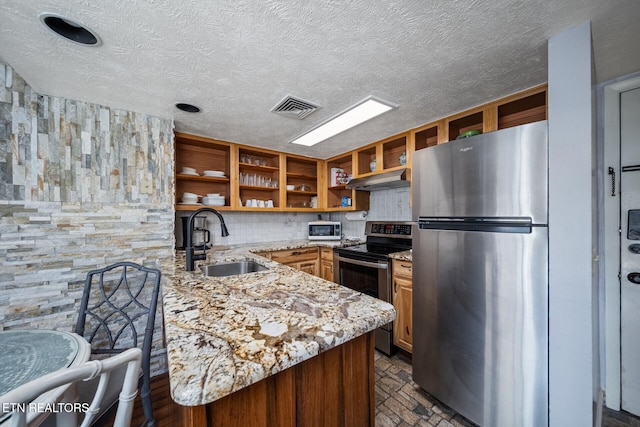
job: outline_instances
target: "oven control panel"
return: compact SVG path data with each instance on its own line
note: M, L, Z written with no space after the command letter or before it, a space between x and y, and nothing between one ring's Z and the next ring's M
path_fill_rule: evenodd
M386 222L372 222L368 224L368 235L376 234L381 235L389 236L393 236L412 237L412 223L404 222L400 223Z

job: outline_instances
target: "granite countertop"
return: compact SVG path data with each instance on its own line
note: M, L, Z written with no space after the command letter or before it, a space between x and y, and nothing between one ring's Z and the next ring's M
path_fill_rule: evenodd
M342 344L394 320L396 311L390 304L256 255L252 252L300 248L311 246L336 247L360 242L310 242L305 240L246 245L209 249L207 261L196 262L196 272L185 272L184 252L179 251L173 261L162 265L164 314L171 393L174 402L187 406L207 404L310 358L324 351ZM269 270L248 274L215 278L202 275L197 265L249 260L268 266Z
M412 261L412 251L410 250L405 250L407 251L396 252L389 255L390 258L405 261Z

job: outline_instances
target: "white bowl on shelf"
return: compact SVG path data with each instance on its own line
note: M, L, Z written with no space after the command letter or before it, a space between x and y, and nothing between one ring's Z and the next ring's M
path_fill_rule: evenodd
M183 167L180 173L182 174L189 175L199 175L196 170L196 169L188 167Z
M208 170L206 170L202 172L205 176L214 177L225 177L225 175L224 171Z
M293 185L286 185L286 190L289 191L293 191L295 188L295 186Z
M203 200L203 205L208 206L224 206L225 202L224 198L219 198L221 199L216 198L212 198L204 197Z

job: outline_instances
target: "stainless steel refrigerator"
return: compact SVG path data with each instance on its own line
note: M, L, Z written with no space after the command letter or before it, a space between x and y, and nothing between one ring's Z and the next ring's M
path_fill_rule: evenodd
M412 169L413 219L418 222L418 230L413 239L413 378L424 390L471 421L482 426L548 426L548 153L547 122L543 121L462 139L414 152Z

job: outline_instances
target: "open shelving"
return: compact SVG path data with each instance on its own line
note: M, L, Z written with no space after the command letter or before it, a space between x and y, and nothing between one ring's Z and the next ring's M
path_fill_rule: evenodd
M240 147L238 150L238 187L239 209L254 210L273 210L280 208L280 154L275 152L257 150ZM254 201L261 204L258 206L251 205L247 202ZM266 207L271 203L274 207Z
M224 196L225 204L215 209L229 209L270 211L369 210L369 192L347 189L345 185L332 182L332 170L340 169L353 178L373 175L407 167L407 179L410 183L410 169L414 152L457 139L462 133L472 130L479 130L484 133L547 119L547 85L543 84L526 90L389 137L326 160L316 159L237 144L179 132L175 133L175 210L196 210L200 205L184 205L180 203L184 191L200 195L218 193ZM272 200L273 208L246 206L247 200L253 200L267 202ZM205 170L222 171L224 175L219 177L202 175ZM198 176L180 173L183 167L190 167L197 170ZM311 208L312 197L317 199L317 208ZM373 160L377 161L373 171L370 166ZM294 190L286 190L286 185L293 185Z
M175 156L176 166L176 187L175 191L176 199L176 210L194 210L200 205L189 205L180 203L184 192L188 192L203 195L214 193L224 196L226 205L214 207L218 209L229 209L231 205L231 181L230 177L231 153L231 144L207 138L184 134L176 132ZM224 177L212 177L203 175L205 170L220 171L224 173ZM180 174L184 167L194 168L199 175Z
M326 163L327 188L326 203L327 210L369 210L369 192L351 189L347 189L345 184L337 184L333 181L332 170L336 169L341 170L348 176L353 177L354 169L354 161L355 153L347 153L347 154L329 159ZM351 200L351 205L347 204L349 199Z
M448 140L451 141L456 139L465 132L476 130L483 132L484 130L484 111L480 110L480 111L471 112L462 116L447 121L448 133Z
M498 129L502 129L521 125L547 119L547 94L545 89L537 92L502 103L497 106L498 124Z
M430 124L425 127L417 129L413 131L414 135L414 150L416 151L437 145L439 136L438 128L438 124Z
M318 161L313 159L308 159L290 156L286 156L286 186L293 186L293 191L286 188L286 209L290 208L298 210L305 210L307 209L314 210L318 209Z
M371 147L359 150L358 150L356 154L357 158L357 168L355 172L356 176L360 176L376 172L382 168L381 162L378 162L377 157L377 153L376 146L371 146ZM373 160L376 160L375 168L371 168Z
M407 159L407 135L402 135L398 137L393 137L388 140L384 140L381 142L382 148L382 169L383 171L401 167L406 167Z

